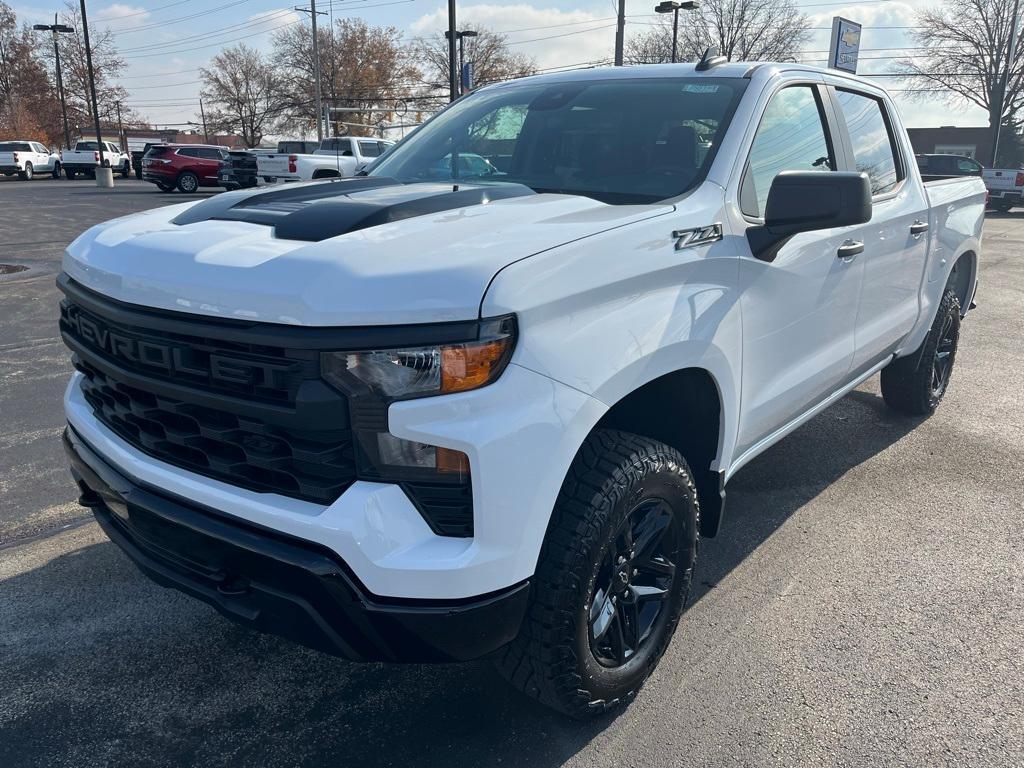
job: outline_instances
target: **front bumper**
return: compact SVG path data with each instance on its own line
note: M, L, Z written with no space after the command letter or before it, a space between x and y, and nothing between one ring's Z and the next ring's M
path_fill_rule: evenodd
M133 482L106 463L69 426L62 439L81 493L80 503L91 508L107 536L132 558L142 571L159 584L181 590L208 603L233 620L354 661L432 662L469 660L487 655L515 638L525 611L529 585L525 581L494 594L456 601L388 600L369 594L340 559L323 547L231 518Z

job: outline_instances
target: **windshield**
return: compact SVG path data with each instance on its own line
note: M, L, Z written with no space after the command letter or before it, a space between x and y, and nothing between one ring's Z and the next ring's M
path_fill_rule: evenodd
M678 78L668 79L605 80L551 84L515 84L484 90L458 101L376 162L370 175L392 177L402 182L435 181L515 182L539 191L583 195L614 204L651 203L685 193L702 180L747 82L741 79Z

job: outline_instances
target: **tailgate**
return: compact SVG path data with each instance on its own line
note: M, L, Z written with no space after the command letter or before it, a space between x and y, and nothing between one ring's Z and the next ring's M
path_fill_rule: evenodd
M1009 169L1002 170L998 169L989 170L983 171L983 179L988 189L993 190L1009 190L1024 187L1024 172L1019 172L1015 170Z
M274 154L270 155L261 155L257 157L257 163L258 175L263 176L269 176L277 178L298 178L298 174L293 172L289 172L289 155L285 154Z
M16 164L14 158L14 152L0 152L0 166L13 166Z
M88 150L76 151L72 150L63 153L63 164L71 163L78 164L97 164L96 156L96 152L92 150Z

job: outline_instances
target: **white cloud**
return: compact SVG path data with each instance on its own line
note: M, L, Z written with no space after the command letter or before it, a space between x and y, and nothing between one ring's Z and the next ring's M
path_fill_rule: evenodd
M90 27L94 21L105 26L112 23L117 30L125 30L143 25L148 23L151 15L147 9L119 3L115 3L99 9L94 17L90 13Z
M458 23L460 27L477 26L505 34L513 50L533 57L541 69L606 60L610 58L614 39L614 21L610 12L602 16L598 13L576 9L539 8L528 4L507 5L479 4L459 6ZM435 34L447 28L447 8L439 7L434 12L422 16L410 25L412 36Z

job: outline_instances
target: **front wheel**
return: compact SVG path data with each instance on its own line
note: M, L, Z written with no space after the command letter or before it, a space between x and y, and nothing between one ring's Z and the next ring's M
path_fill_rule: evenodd
M519 634L497 661L498 669L513 685L545 704L575 717L594 716L628 702L646 681L668 645L688 596L698 548L699 510L696 490L689 468L677 450L657 441L621 431L597 430L582 446L562 486L550 521L531 588L530 604Z
M28 181L32 180L34 173L33 167L31 163L26 162L23 170L19 174L19 179Z
M132 171L131 166L129 161L125 161L122 167L120 172L123 179L127 179L131 177Z
M940 403L948 387L957 351L961 317L960 303L953 291L947 290L942 297L935 319L921 347L912 354L894 361L881 371L881 390L885 403L894 410L913 415L927 415L932 413Z
M58 162L56 162L51 172L52 178L57 179L61 176L61 164Z

